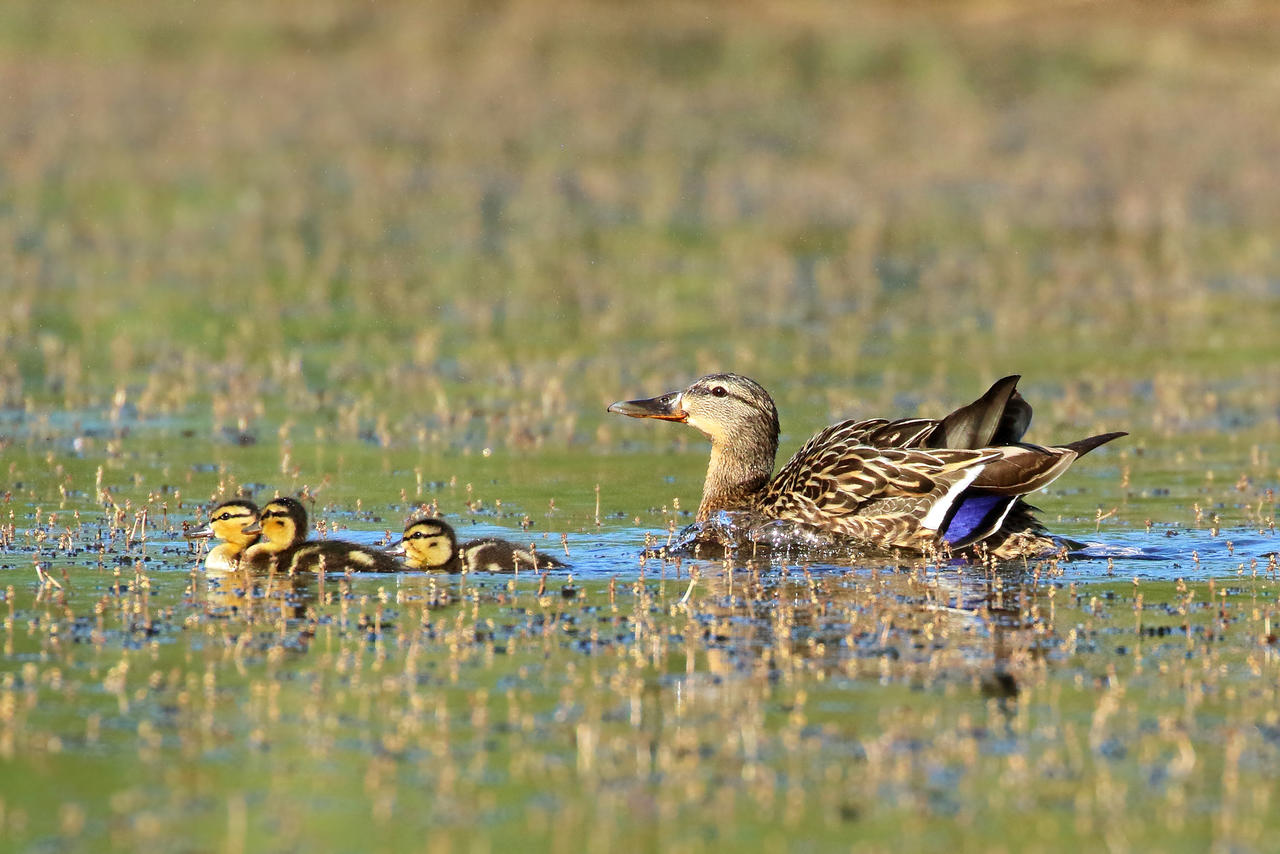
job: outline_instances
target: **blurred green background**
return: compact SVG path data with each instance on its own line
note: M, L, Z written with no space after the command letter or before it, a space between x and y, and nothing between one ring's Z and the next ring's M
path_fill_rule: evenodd
M1121 426L1149 435L1273 424L1277 407L1277 301L1280 297L1280 12L1268 4L849 3L231 2L213 4L16 0L0 7L0 272L6 303L0 317L0 404L29 412L48 408L190 418L217 428L253 430L312 413L343 435L463 446L474 439L520 448L617 441L619 427L602 413L612 399L669 390L712 368L750 373L772 388L797 434L838 414L907 414L970 399L998 376L1020 371L1041 423L1078 433Z
M34 851L551 850L1014 850L1267 850L1279 753L1274 532L1280 365L1280 6L1262 3L838 2L441 2L4 0L0 12L0 505L0 646L0 847ZM1127 428L1133 435L1088 457L1038 502L1055 532L1100 540L1116 557L1008 572L875 565L705 570L695 590L684 566L637 561L644 540L688 522L706 466L706 446L693 431L605 415L608 402L669 391L712 369L752 374L779 398L785 454L834 417L945 413L1012 372L1038 413L1028 438L1044 442ZM370 542L428 502L460 526L569 549L577 581L408 575L212 586L178 536L211 500L243 489L258 497L307 491L326 530ZM34 584L34 560L64 587Z

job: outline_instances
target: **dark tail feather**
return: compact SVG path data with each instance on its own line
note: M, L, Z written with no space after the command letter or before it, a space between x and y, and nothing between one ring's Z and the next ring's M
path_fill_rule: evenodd
M1128 435L1128 433L1123 431L1100 434L1084 439L1079 440L1060 446L1076 452L1077 456L1082 456L1094 449L1115 439Z
M1028 429L1032 418L1032 408L1019 393L1015 390L1007 402L997 430L991 441L991 445L1006 445L1020 442Z
M929 447L968 448L980 448L998 444L1010 444L1019 440L1030 421L1031 409L1015 390L1020 375L1012 375L996 381L985 394L975 401L953 412L941 420L928 441Z

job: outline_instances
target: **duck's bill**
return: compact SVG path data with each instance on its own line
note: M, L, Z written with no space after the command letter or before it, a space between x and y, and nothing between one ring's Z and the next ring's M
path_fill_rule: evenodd
M255 533L261 533L262 529L260 521L255 521L241 529L242 533L254 534Z
M185 539L200 539L211 538L214 534L211 525L206 525L198 529L186 531L182 534Z
M384 549L385 553L394 556L404 556L406 553L403 540L402 540L388 546Z
M655 398L616 402L608 407L607 411L636 418L652 418L682 422L687 421L688 415L681 406L681 392L672 392Z

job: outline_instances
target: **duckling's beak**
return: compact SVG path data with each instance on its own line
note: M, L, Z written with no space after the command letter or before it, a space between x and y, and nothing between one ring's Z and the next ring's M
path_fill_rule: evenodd
M242 533L247 533L251 534L256 533L262 533L262 528L259 520L255 520L255 521L241 529Z
M190 531L184 531L183 537L187 539L196 539L209 538L214 535L211 525L207 524L204 527Z
M384 550L387 554L395 556L402 556L406 554L404 543L403 539L393 544L388 546Z
M655 398L616 402L608 407L607 411L637 418L652 418L671 421L684 422L688 421L688 414L682 407L682 392L671 392Z

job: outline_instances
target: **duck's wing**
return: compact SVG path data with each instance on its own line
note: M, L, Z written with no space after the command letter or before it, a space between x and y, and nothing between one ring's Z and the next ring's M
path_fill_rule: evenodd
M1031 422L1032 408L1015 389L1020 375L1011 375L998 380L977 400L958 409L938 421L937 426L924 440L925 447L942 448L983 448L1020 442Z
M1104 444L1128 434L1122 431L1096 435L1057 447L1045 448L1026 444L1002 449L1001 459L990 464L957 505L944 526L944 538L955 549L981 542L984 549L1000 558L1029 556L1053 550L1058 546L1034 515L1035 510L1021 496L1047 485L1059 476L1079 457Z
M840 535L869 541L878 545L919 548L935 540L950 508L999 452L991 450L944 449L938 450L883 448L852 443L863 422L843 422L819 432L787 462L756 500L757 508L771 516L800 522Z
M1016 390L1019 375L1011 375L995 382L980 398L940 419L916 418L893 420L882 418L841 422L842 433L851 442L879 448L945 448L978 449L999 445L1008 445L1020 442L1031 421L1032 409Z
M997 457L988 462L959 500L949 509L941 529L943 539L953 548L962 548L992 538L1000 542L1016 534L1034 534L1037 538L1043 531L1021 497L1046 487L1064 473L1077 458L1101 445L1127 434L1121 431L1086 438L1061 446L1051 447L1023 444L986 449L998 453Z
M856 421L848 421L836 426L843 426L842 435L844 440L852 444L859 444L879 448L905 448L922 447L925 441L937 428L939 423L937 419L918 418L895 420L878 418Z
M1101 445L1128 434L1122 431L1097 435L1060 446L1045 447L1026 443L986 449L998 453L998 457L990 462L973 484L975 489L984 489L997 494L1014 496L1026 494L1043 488L1055 480L1078 458Z

